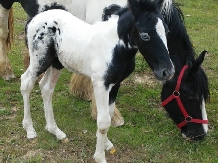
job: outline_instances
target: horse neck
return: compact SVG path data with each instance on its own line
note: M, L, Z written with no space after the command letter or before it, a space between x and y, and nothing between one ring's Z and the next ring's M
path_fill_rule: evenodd
M176 6L174 4L170 14L170 21L167 16L165 19L165 20L167 23L170 32L168 36L168 47L170 55L171 58L175 65L175 68L176 72L174 73L179 73L182 67L186 64L187 60L192 61L190 62L194 61L195 54L194 49L186 29L184 23L181 10Z

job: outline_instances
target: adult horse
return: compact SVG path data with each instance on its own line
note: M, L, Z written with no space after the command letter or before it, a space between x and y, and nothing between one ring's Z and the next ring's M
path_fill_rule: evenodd
M20 89L23 96L24 104L24 116L23 125L27 132L27 137L32 138L36 137L30 114L30 101L29 97L34 85L40 74L46 72L39 84L42 94L45 113L52 109L52 96L54 88L63 67L71 71L89 76L92 80L98 113L97 118L97 137L96 150L94 156L96 162L105 163L105 149L111 149L114 145L107 139L107 133L111 124L111 120L114 110L114 104L120 84L121 82L133 72L135 64L135 56L138 50L139 50L158 79L164 81L170 80L174 73L174 66L169 57L166 39L167 32L167 28L160 13L159 8L156 1L144 0L128 0L128 6L121 9L106 22L101 22L91 25L85 23L64 10L48 10L36 15L26 26L26 41L28 46L30 57L30 64L28 68L21 77L21 85ZM57 136L58 140L67 137L57 126L54 121L49 121L53 115L46 115L47 123L46 129ZM46 16L47 20L44 19Z
M13 42L13 12L12 7L10 10L4 9L0 4L0 50L0 77L1 77L6 80L10 80L10 79L15 77L15 76L12 71L12 68L7 55L7 51L10 50L11 46L11 42Z
M185 28L183 15L181 10L177 4L167 1L170 3L166 3L166 1L159 1L162 7L162 14L169 28L168 43L169 52L172 59L175 64L175 69L176 71L174 77L170 80L164 83L162 88L161 99L163 101L162 105L176 124L181 131L182 135L187 139L191 139L198 140L204 138L207 133L208 129L208 124L206 111L205 106L205 100L207 100L209 96L209 91L207 78L203 70L200 66L204 59L205 51L195 60L196 55L193 47L189 37ZM72 82L71 86L73 91L76 88L82 88L83 91L79 92L75 91L74 93L81 96L86 92L84 83L89 83L89 79L80 75L74 74L72 78ZM123 125L123 118L115 106L115 113L118 113L113 117L114 121L114 124ZM93 105L93 114L96 114L95 109L96 107L93 99L92 101ZM92 89L88 88L87 90L89 91ZM93 93L85 93L90 95ZM80 82L75 82L76 79Z
M183 14L178 4L173 3L169 8L169 13L171 14L164 18L167 24L170 32L167 39L170 56L175 64L175 69L176 71L174 77L170 80L164 83L161 94L162 105L168 113L180 130L184 138L194 140L199 140L203 139L206 135L208 130L208 123L206 111L205 106L205 102L209 96L209 92L207 76L203 70L200 66L203 62L206 51L203 51L197 59L195 59L196 54L186 30L184 23L184 19Z

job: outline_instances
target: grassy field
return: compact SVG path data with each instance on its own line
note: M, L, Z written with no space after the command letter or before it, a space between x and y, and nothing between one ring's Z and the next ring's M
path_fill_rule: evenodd
M161 83L154 80L152 74L141 57L137 57L137 65L135 73L130 76L122 85L117 98L117 105L125 119L125 126L118 128L111 127L108 134L109 139L114 143L116 149L116 153L112 155L108 152L106 156L108 163L154 163L158 162L165 163L185 162L194 163L218 163L218 157L218 79L218 20L218 4L217 0L210 0L206 1L200 0L196 1L192 0L176 0L184 4L182 8L184 13L188 32L195 47L197 53L205 49L210 52L202 66L207 73L209 80L211 96L210 102L206 104L209 121L209 132L207 137L203 141L195 142L189 142L184 140L173 122L169 119L161 108L160 103L160 99ZM45 130L45 121L42 101L38 85L36 84L34 90L31 95L31 112L35 128L39 137L34 140L27 140L26 133L22 127L23 111L23 103L19 88L20 86L20 76L23 72L23 52L25 51L24 38L24 27L26 16L23 10L19 4L14 4L15 26L15 40L14 45L9 55L13 70L17 78L9 83L0 78L0 162L15 163L37 163L42 162L49 163L54 162L60 163L64 162L81 163L85 162L88 163L95 162L92 158L94 153L96 140L95 134L96 130L96 121L91 118L90 113L90 103L74 97L69 93L69 84L71 73L66 70L64 70L57 84L53 98L53 104L56 121L58 125L68 136L69 142L65 144L56 140L56 138Z

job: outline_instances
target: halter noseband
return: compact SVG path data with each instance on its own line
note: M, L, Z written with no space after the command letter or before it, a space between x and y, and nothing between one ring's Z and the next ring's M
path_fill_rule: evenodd
M181 111L185 118L181 123L177 124L177 127L180 128L181 128L186 125L186 124L191 122L194 123L208 124L208 120L195 119L190 116L189 116L184 107L181 100L180 96L180 92L179 92L181 84L181 83L185 70L190 66L186 65L182 68L182 69L178 78L175 90L174 91L168 98L161 103L161 104L163 107L173 100L174 99L176 99L178 105Z

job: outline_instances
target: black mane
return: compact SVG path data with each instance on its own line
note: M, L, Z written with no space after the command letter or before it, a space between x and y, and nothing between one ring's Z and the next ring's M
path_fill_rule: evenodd
M134 43L133 38L129 38L131 37L131 32L133 32L134 24L134 18L129 8L127 7L123 8L120 8L122 9L118 10L116 14L119 15L120 19L119 17L119 22L121 22L119 26L118 27L118 34L119 38L123 40L125 45L128 47L128 42L130 42L130 45L134 45Z
M199 95L200 95L199 99L201 100L201 98L200 97L203 97L205 101L208 100L209 100L209 96L210 94L208 84L208 80L206 75L202 68L200 67L196 74L192 77L194 78L190 80L193 80L193 87L196 91L198 94Z
M181 5L177 3L173 3L172 6L170 18L165 17L164 19L167 25L168 25L169 31L168 40L171 40L176 41L175 44L179 44L182 48L184 52L182 54L184 57L184 61L187 57L189 60L189 61L193 62L196 55L195 51L185 27L184 16L179 6ZM175 47L178 48L178 47L179 46ZM170 46L169 44L168 46Z
M180 8L180 4L174 3L173 3L171 7L170 17L164 17L165 22L168 26L170 32L169 32L167 40L168 40L168 46L171 58L175 64L182 61L181 65L176 67L176 71L175 76L179 77L178 76L182 67L180 66L183 66L188 63L189 66L193 66L192 65L195 61L196 54L193 46L190 40L189 36L185 27L184 16ZM203 97L206 101L209 97L209 94L208 81L207 77L203 69L200 67L198 71L192 76L190 80L193 87L198 94L198 96ZM173 78L172 80L178 80L174 78ZM203 100L200 97L199 100Z

